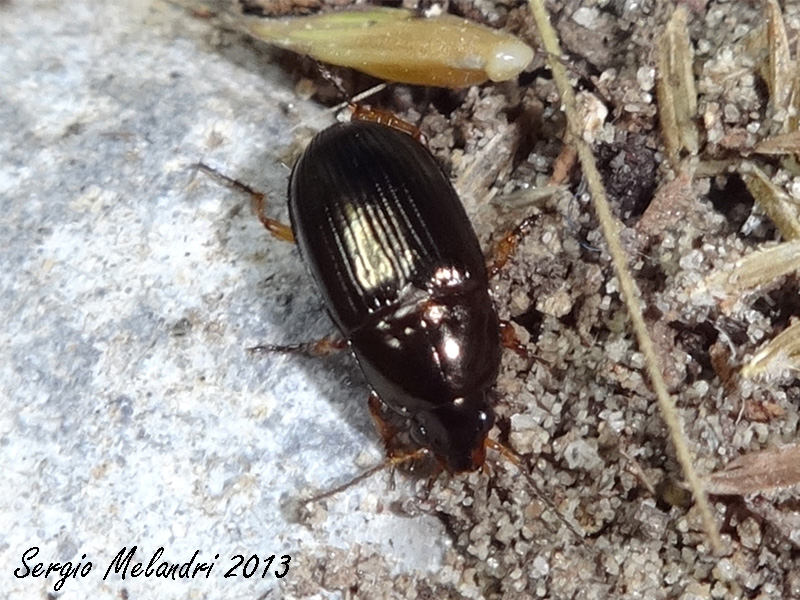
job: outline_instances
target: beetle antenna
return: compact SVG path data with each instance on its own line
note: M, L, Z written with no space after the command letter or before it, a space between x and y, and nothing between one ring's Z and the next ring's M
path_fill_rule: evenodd
M510 448L500 442L487 437L485 441L485 445L501 454L504 458L519 468L522 468L522 460L520 456Z
M586 534L582 527L573 519L562 513L552 501L539 487L534 479L523 467L523 462L521 457L509 447L493 439L486 438L485 443L486 446L496 451L509 462L516 466L523 475L534 495L545 504L545 505L573 534L584 547L587 547L585 539Z
M320 117L323 118L329 115L337 115L343 110L368 98L382 91L388 87L388 83L380 83L364 91L325 110L321 113ZM308 124L306 123L299 123L292 128L292 131ZM325 75L325 71L322 71L323 78L328 79ZM347 95L343 94L344 98Z
M360 102L382 91L387 88L387 83L380 83L341 102L325 111L330 114L337 114L342 110ZM339 77L333 74L327 66L318 62L317 67L322 78L332 84L336 89L342 98L348 98L348 94Z
M331 114L339 114L342 110L350 108L352 111L352 107L357 105L364 100L384 90L388 87L386 83L380 83L352 97L348 100L345 100L325 111Z

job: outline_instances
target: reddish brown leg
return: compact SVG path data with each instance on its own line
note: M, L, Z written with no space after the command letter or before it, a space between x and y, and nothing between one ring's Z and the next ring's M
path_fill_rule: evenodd
M225 175L219 171L203 163L196 163L197 168L225 185L250 196L252 208L259 220L270 233L274 237L281 240L294 243L295 239L290 226L267 216L264 211L264 207L266 198L264 194L255 190L249 186Z
M371 392L368 402L369 409L387 451L387 458L378 464L345 483L332 489L320 493L304 501L306 503L312 503L329 498L365 480L384 468L395 467L416 460L428 455L428 450L423 448L418 449L412 452L407 452L397 448L394 440L399 430L383 417L383 405L376 393Z
M217 170L203 163L197 163L197 168L225 185L243 193L250 195L253 209L257 217L264 226L275 238L289 242L295 242L291 227L267 216L264 211L265 199L264 194L239 181L229 177ZM343 339L336 337L326 337L310 342L287 345L276 345L272 344L260 345L248 349L252 353L275 352L292 353L315 357L324 357L335 353L347 347L347 342Z
M357 120L370 121L382 124L398 130L407 134L416 140L422 141L422 133L418 127L399 118L390 112L378 110L361 105L350 103L349 107L351 111L353 120Z
M394 441L399 429L384 418L383 413L383 406L381 400L374 391L370 393L368 401L369 410L378 432L383 442L390 460L394 456L398 449Z
M506 348L511 350L526 361L530 361L531 357L526 348L519 339L511 322L501 320L500 324L501 344Z
M487 437L484 442L485 446L498 452L506 459L517 467L521 467L522 463L521 458L512 450L510 448L499 442L491 439ZM486 463L484 463L484 467L486 467Z
M428 448L420 448L413 450L405 449L399 447L395 440L400 430L393 424L388 421L384 416L383 404L378 396L375 392L371 392L368 402L369 409L377 430L383 441L387 454L387 460L394 467L426 457L430 454Z
M535 217L527 217L517 226L502 237L493 250L492 255L492 259L487 266L489 279L495 277L506 264L517 250L520 240L529 233L532 224Z
M260 353L275 352L296 354L313 357L325 357L336 353L348 347L347 341L338 337L325 337L318 340L310 342L287 345L277 345L271 344L254 346L248 349L251 353Z

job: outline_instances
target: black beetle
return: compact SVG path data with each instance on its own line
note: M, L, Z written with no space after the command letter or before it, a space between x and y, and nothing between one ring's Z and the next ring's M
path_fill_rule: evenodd
M476 470L484 464L488 433L495 418L488 395L496 380L502 352L499 320L490 294L484 257L469 219L453 187L428 150L409 135L375 122L355 121L326 128L315 137L294 166L289 183L289 206L293 232L302 254L324 298L328 310L356 356L370 386L386 406L409 421L412 439L431 451L449 472Z

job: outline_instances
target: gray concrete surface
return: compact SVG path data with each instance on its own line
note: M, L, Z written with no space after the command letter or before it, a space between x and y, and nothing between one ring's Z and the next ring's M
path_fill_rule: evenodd
M201 159L269 193L276 214L285 218L284 193L288 169L282 161L300 125L324 121L315 107L297 100L283 72L244 46L214 47L212 26L167 4L142 0L54 2L0 2L0 315L0 460L4 473L0 497L0 596L11 599L45 598L52 592L64 598L209 598L322 597L312 582L339 557L377 548L384 561L374 575L425 573L437 566L442 550L441 525L432 517L402 518L385 509L386 477L381 475L329 501L329 512L305 526L291 522L281 504L303 492L341 483L383 457L366 409L367 388L349 356L319 362L284 356L252 357L245 348L261 341L299 341L333 331L294 248L269 238L249 210L248 199L194 172L190 165ZM194 564L215 562L211 575L176 581L150 576L104 576L117 552L137 546L134 562L145 562L163 545L162 562L185 563L199 550ZM91 572L70 577L55 591L60 575L27 577L22 555L36 546L40 552L27 563L92 563ZM261 557L259 573L250 578L224 578L235 554ZM273 554L293 557L286 578L260 577L264 559ZM302 587L292 576L304 572Z

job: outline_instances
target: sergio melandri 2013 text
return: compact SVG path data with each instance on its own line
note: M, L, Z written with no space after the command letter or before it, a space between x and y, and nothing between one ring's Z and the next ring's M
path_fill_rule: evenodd
M175 580L182 579L209 578L215 565L214 561L204 562L197 560L201 550L196 550L189 560L183 563L161 560L165 552L164 547L159 547L152 555L147 563L134 561L137 545L129 548L123 547L113 558L106 569L102 579L106 581L109 576L119 575L123 580L127 577L152 577ZM58 592L67 580L86 577L91 573L93 566L91 561L73 563L41 562L34 562L39 553L39 547L33 546L24 552L21 557L22 566L14 570L14 576L19 579L58 576L54 588ZM231 557L232 566L222 576L227 579L241 576L246 579L259 576L263 579L271 575L282 579L288 572L291 558L288 554L277 557L273 554L263 559L254 554L247 558L242 554L236 554ZM214 554L214 560L219 559L220 554ZM86 554L82 554L81 561L86 560ZM271 572L273 564L278 568Z

